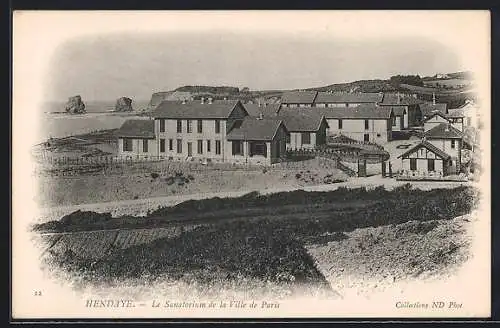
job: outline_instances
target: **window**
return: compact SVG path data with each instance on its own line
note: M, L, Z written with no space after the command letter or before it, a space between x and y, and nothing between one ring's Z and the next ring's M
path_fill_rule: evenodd
M182 139L177 139L177 153L180 153L178 154L182 153Z
M311 138L310 133L301 133L301 143L304 144L310 144L311 142Z
M123 151L132 151L132 140L134 139L128 138L124 138L123 141Z
M471 126L471 117L467 117L466 120L466 124L467 126Z
M217 155L220 155L221 153L221 142L220 140L216 140L215 143L215 150Z
M165 121L164 119L160 119L160 123L159 121L160 127L160 132L165 132Z
M291 143L291 137L290 133L287 133L286 136L286 143L289 144Z
M392 126L396 126L396 118L394 115L392 118Z
M250 156L258 155L262 156L267 157L267 147L265 142L254 142L250 144Z
M173 151L173 139L169 139L169 151Z
M211 152L211 141L209 140L206 141L207 148L207 152Z
M197 123L197 131L198 133L202 133L202 128L203 126L202 122L203 124L202 120L198 120Z
M220 133L220 120L215 120L215 133L218 134Z
M347 103L346 102L345 107L349 107L349 103Z
M410 161L410 170L415 171L417 170L417 159L413 158L411 158Z
M339 119L338 122L338 128L339 130L343 128L342 125L343 125L342 122L343 124L342 119Z
M369 129L369 120L364 120L364 124L365 130Z
M187 120L187 133L192 133L192 122L191 120Z
M242 141L232 141L232 155L243 155L243 150Z
M165 152L165 139L160 139L160 152Z
M435 170L435 163L434 159L428 159L428 171L430 172L434 172Z
M451 140L451 148L454 149L455 149L455 140Z
M182 133L182 120L177 120L177 133Z
M368 142L369 140L369 134L364 134L364 142Z
M203 140L198 140L197 143L197 150L198 154L203 154Z
M143 152L147 153L148 151L148 141L147 139L143 139Z

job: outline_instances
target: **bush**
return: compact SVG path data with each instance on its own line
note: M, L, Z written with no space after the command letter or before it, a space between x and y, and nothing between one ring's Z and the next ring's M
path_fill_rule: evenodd
M151 178L155 179L159 177L159 174L154 172L152 173L151 174Z
M295 175L296 179L299 179L303 176L299 173L298 173Z

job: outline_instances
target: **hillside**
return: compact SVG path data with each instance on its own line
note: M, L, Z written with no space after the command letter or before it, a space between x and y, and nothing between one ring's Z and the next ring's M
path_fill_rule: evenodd
M467 87L448 87L444 82L442 87L438 85L434 87L424 86L424 82L435 80L445 81L450 80L465 80L470 81L474 78L471 72L465 71L443 74L446 78L437 78L438 74L431 76L421 77L418 75L396 75L386 79L357 80L353 82L339 83L304 89L308 91L314 91L325 92L329 91L336 92L360 92L364 93L387 92L394 92L399 91L405 93L416 93L420 99L428 100L432 100L432 93L436 94L438 102L445 102L449 103L449 107L455 107L461 105L467 98L472 97ZM187 85L176 88L175 90L159 92L153 94L148 109L154 109L162 100L180 100L185 99L198 100L203 97L206 98L210 97L216 100L231 99L238 99L244 102L261 102L274 103L278 102L283 92L291 90L254 90L250 91L247 87L241 88L230 86L213 86L201 85L195 86Z

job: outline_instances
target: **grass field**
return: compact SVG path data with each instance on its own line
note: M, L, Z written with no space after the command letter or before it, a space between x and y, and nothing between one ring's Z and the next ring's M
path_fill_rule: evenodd
M195 286L200 293L208 293L213 285L238 288L250 281L268 282L277 286L280 293L295 295L299 290L332 293L330 286L305 247L312 244L326 244L351 239L349 232L363 228L402 224L409 221L426 222L434 219L447 220L471 212L477 196L472 188L460 187L454 189L414 190L407 185L390 191L380 188L369 191L364 188L354 189L341 189L330 192L309 192L299 191L266 195L251 194L239 198L225 199L213 199L185 202L173 207L159 209L146 218L127 217L114 219L109 216L89 213L75 215L62 219L59 225L54 223L38 226L38 230L71 231L106 229L119 226L123 229L157 229L171 227L173 222L179 225L199 224L195 229L164 230L165 235L155 232L139 232L148 236L135 238L152 239L143 243L131 242L126 235L122 236L123 241L114 242L121 247L106 248L108 241L114 236L100 237L101 251L94 249L100 245L87 237L81 237L88 232L75 233L75 240L66 242L71 246L72 252L55 252L46 259L52 268L62 268L89 283L135 279L154 279L161 276ZM433 224L416 224L411 231L422 232L429 231ZM67 238L72 239L73 234L66 234Z
M143 163L136 165L123 166L110 172L98 172L71 176L49 175L39 175L35 177L36 195L36 202L42 207L80 204L166 196L235 191L260 190L279 187L297 187L322 184L334 181L344 181L349 178L345 173L334 167L333 163L321 163L314 159L302 163L294 168L238 169L224 169L220 170L208 168L191 170L189 165L179 162L168 165L161 163ZM182 172L182 177L191 178L180 181L175 176Z

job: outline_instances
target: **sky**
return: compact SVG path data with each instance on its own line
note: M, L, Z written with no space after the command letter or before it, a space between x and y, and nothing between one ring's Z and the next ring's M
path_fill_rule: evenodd
M84 14L44 16L24 15L25 28L32 33L33 41L43 46L39 57L26 58L37 62L44 67L42 98L51 101L65 101L68 97L79 94L84 101L113 100L123 96L138 100L148 100L153 92L166 91L185 85L199 85L248 87L252 90L306 88L365 79L386 79L395 74L418 74L422 76L466 70L472 68L463 62L461 49L481 26L462 13L412 13L323 12L279 12L156 14ZM26 49L32 46L25 37Z

